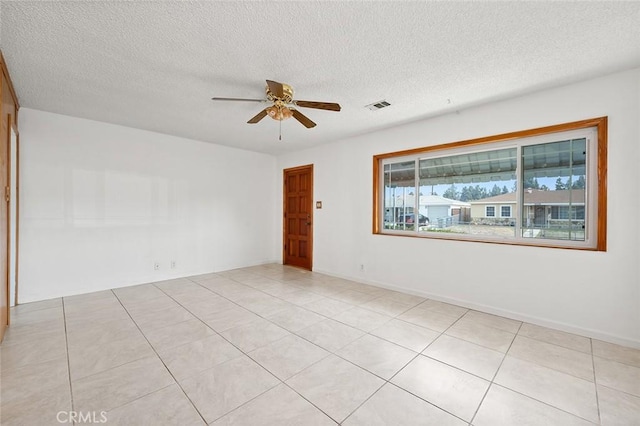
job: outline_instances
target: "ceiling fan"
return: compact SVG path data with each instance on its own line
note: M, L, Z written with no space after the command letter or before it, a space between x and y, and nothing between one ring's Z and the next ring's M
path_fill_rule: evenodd
M211 100L220 101L270 102L273 104L261 111L246 123L253 124L257 123L265 117L268 116L275 120L280 121L293 117L303 125L308 128L316 127L315 123L299 111L296 107L312 108L339 112L341 109L340 105L336 103L296 100L293 99L293 88L289 85L269 80L266 80L266 99L255 99L233 98L213 97Z

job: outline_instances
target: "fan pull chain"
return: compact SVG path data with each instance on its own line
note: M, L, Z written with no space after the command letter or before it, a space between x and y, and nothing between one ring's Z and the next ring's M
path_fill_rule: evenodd
M281 131L282 120L279 120L279 138L280 142L282 140L282 136Z

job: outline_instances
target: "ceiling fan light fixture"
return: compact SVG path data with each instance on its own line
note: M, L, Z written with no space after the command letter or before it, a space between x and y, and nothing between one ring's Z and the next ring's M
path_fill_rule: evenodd
M275 105L270 107L266 108L267 114L270 117L275 120L280 121L287 119L292 117L292 113L290 109L285 106Z

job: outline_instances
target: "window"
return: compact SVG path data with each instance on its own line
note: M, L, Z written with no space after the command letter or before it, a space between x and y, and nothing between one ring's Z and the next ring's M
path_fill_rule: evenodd
M583 249L604 251L606 247L606 154L607 118L594 119L466 141L374 156L374 233L381 234Z
M580 206L576 206L573 208L566 206L551 206L551 219L568 220L570 218L573 220L584 220L585 216L585 212L584 205Z

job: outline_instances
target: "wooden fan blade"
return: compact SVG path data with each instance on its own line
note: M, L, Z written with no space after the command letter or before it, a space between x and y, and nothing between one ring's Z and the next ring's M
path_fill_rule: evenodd
M233 98L217 97L213 97L212 100L219 101L238 101L257 102L267 102L267 100L265 99L257 99L237 98Z
M316 124L303 114L297 110L291 109L291 110L293 117L306 127L311 128L316 126Z
M270 91L274 96L278 98L282 98L284 95L284 89L282 83L277 82L269 80L266 80L268 86Z
M339 104L335 103L308 101L297 100L292 103L298 106L302 107L320 109L325 110L336 111L340 111L341 107Z
M267 110L266 108L260 112L255 116L248 121L247 123L249 124L253 124L257 123L264 118L267 114Z

